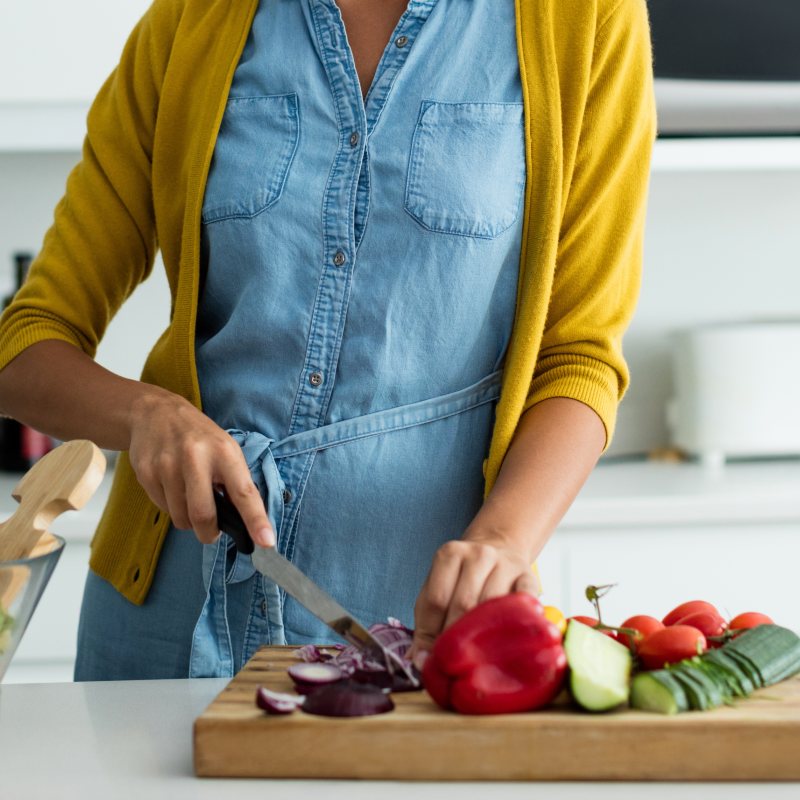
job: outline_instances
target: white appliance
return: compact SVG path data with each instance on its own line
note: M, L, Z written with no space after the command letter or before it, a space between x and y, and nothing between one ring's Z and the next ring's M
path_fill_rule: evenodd
M673 445L709 465L719 465L729 458L784 456L800 456L800 318L793 320L756 321L710 324L676 332L672 343L675 395L668 405L667 416Z

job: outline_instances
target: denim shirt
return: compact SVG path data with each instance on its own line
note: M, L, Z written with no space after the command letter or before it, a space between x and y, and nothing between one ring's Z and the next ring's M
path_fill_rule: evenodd
M342 19L334 0L262 0L237 68L215 148L202 209L204 276L197 323L196 356L204 411L239 441L275 526L279 550L367 624L392 615L411 625L414 602L438 546L461 535L482 503L482 463L488 449L502 366L513 323L519 266L525 172L523 109L517 58L513 0L411 0L387 44L364 101ZM227 674L261 643L331 641L335 637L302 607L253 570L249 557L234 556L226 536L203 554L207 602L195 635L194 674ZM230 583L252 582L238 612L221 594ZM231 654L231 626L244 627L242 650Z

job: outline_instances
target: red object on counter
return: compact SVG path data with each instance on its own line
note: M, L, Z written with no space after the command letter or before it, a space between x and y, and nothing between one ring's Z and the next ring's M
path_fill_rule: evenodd
M31 466L53 449L53 442L50 437L24 424L21 428L21 455Z
M734 617L730 622L728 627L732 631L736 630L740 631L758 626L762 624L774 624L772 618L760 612L744 612Z
M696 600L683 603L672 610L662 620L663 624L668 627L679 623L680 620L690 614L700 612L707 612L718 613L717 608L709 602L700 600Z
M567 621L574 620L588 626L593 628L598 626L600 623L597 618L581 615L578 615L569 617ZM613 630L601 629L600 632L609 637L616 640L618 639L617 633Z
M533 710L547 704L557 695L563 684L567 664L559 629L545 617L542 604L532 595L519 592L485 601L468 612L449 627L438 637L423 667L423 683L432 698L443 708L466 714L491 714Z
M671 664L695 656L704 652L708 649L706 638L698 629L687 625L672 625L656 631L645 638L638 647L638 657L646 669L661 669L667 664Z
M649 615L635 615L625 620L620 627L632 629L638 632L639 635L634 636L635 641L633 643L636 649L645 638L656 631L665 627L661 621ZM631 646L630 638L628 634L620 632L617 637L618 641L628 647Z
M718 612L704 611L699 611L690 614L680 619L675 625L687 625L695 628L701 632L706 638L722 636L727 628L727 624L724 618Z

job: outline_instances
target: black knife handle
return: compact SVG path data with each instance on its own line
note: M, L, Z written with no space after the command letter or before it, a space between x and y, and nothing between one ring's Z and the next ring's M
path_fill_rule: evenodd
M221 531L230 535L234 542L238 551L246 555L253 553L254 549L254 544L249 534L246 526L239 512L222 488L214 487L213 491L217 515L217 525Z

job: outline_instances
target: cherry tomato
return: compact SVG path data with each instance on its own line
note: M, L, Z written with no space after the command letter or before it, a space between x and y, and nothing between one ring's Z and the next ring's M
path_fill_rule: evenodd
M652 633L665 627L662 622L652 616L644 615L636 615L629 618L622 623L619 627L626 628L630 628L639 632L634 638L634 643L637 648L646 637ZM627 647L631 647L628 634L620 632L617 635L618 641Z
M712 637L721 636L727 628L726 620L717 612L703 611L696 611L680 619L676 624L683 625L688 625L697 629L707 637Z
M677 624L681 619L690 614L703 611L719 613L716 607L706 601L698 600L683 603L672 610L662 620L663 624L668 627Z
M674 663L694 656L707 650L707 643L704 635L696 628L686 625L675 625L653 632L643 640L638 649L638 656L646 669L661 669L666 664Z
M595 627L599 624L599 620L592 617L577 615L567 619L573 619L590 627ZM611 630L601 630L600 632L608 636L613 639L617 640L616 632Z
M730 630L742 630L752 628L762 624L774 624L773 620L767 615L757 612L746 612L738 615L731 620L728 626Z

